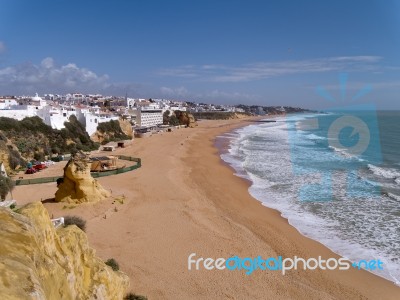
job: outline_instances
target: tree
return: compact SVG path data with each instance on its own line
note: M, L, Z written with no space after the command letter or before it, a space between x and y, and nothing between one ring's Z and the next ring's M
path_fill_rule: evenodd
M170 120L170 111L168 110L166 110L163 115L163 123L164 125L168 125Z
M173 126L175 126L179 125L179 119L174 115L172 115L169 121L169 124Z
M14 182L8 177L1 175L0 176L0 193L1 201L4 201L9 192L10 192L13 190L14 186Z

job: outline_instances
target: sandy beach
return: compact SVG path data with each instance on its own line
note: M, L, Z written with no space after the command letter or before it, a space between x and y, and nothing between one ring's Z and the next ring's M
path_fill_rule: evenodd
M243 120L200 121L197 128L185 128L140 139L136 139L130 147L116 150L115 154L124 154L142 158L142 167L135 171L99 179L100 183L112 192L112 198L100 203L82 205L78 207L61 203L45 203L52 216L78 215L87 219L87 232L90 244L104 260L114 258L119 262L121 270L131 278L131 291L155 299L400 299L400 287L368 272L351 269L347 271L291 270L284 276L278 271L258 271L246 276L244 271L212 270L188 270L188 255L195 252L197 257L226 258L236 255L242 257L292 257L297 256L307 258L321 256L325 259L338 256L319 243L304 237L274 210L264 207L247 192L250 183L233 175L233 170L222 162L214 145L215 137L247 123ZM54 197L56 187L54 183L18 187L13 192L13 196L20 204Z

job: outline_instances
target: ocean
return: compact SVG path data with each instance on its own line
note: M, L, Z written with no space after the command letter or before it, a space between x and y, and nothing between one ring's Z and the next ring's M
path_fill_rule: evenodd
M236 175L251 180L250 194L266 206L277 210L296 228L304 235L320 242L338 254L352 261L364 259L379 259L384 263L383 270L373 271L378 275L400 284L400 111L360 111L356 113L334 111L322 114L298 114L274 118L276 123L255 123L218 137L220 139L229 140L227 152L221 153L221 158L235 169ZM354 117L340 119L348 114ZM350 125L357 127L355 133Z

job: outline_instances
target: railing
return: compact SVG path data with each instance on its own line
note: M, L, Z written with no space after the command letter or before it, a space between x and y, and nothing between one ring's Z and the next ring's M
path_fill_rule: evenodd
M133 157L121 155L116 155L119 159L129 161L133 161L137 163L135 165L108 171L100 172L91 172L92 177L95 178L102 177L119 174L124 173L131 171L132 171L141 167L141 160L142 159ZM63 176L61 174L60 176L48 177L39 178L25 179L21 179L15 180L15 185L17 186L21 185L38 184L46 183L55 182L60 178Z

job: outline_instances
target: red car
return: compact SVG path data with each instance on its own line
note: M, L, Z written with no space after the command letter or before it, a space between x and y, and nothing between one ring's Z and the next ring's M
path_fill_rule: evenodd
M37 171L38 171L42 170L46 168L46 165L44 164L37 164L32 167Z
M36 173L36 170L33 168L28 168L25 173L26 174L32 174Z

